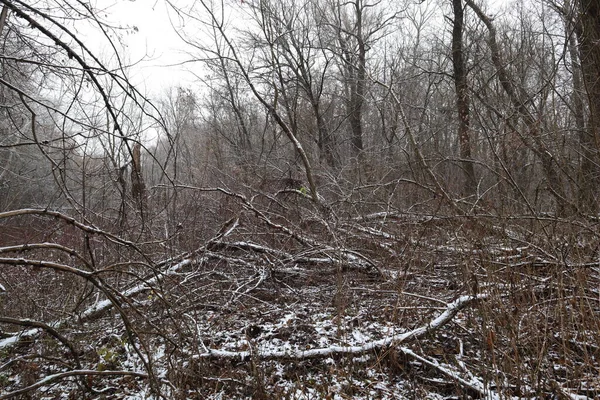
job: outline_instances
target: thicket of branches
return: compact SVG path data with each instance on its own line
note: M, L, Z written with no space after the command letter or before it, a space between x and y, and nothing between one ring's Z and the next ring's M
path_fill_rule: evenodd
M193 87L176 87L152 100L132 85L119 37L129 28L115 28L99 5L76 0L0 0L0 399L53 394L68 390L75 396L122 396L137 392L155 398L208 398L214 396L269 398L360 398L441 395L480 398L537 398L552 394L567 398L592 398L599 394L600 321L598 208L600 181L600 7L592 0L535 0L515 2L498 12L482 0L392 1L287 0L166 2L165 6L188 53L197 82ZM112 53L104 60L81 32L89 32ZM414 386L382 388L375 383L392 376Z

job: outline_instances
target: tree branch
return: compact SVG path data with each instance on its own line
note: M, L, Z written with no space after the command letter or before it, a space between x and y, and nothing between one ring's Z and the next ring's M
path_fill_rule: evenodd
M400 344L423 336L440 328L453 319L458 312L474 301L485 299L489 296L485 294L480 294L475 296L465 295L448 304L445 311L425 325L407 332L395 335L379 340L370 342L359 346L335 346L305 350L248 351L230 351L210 349L206 352L196 355L195 358L202 359L214 358L219 359L233 359L248 360L253 358L264 359L303 359L310 358L325 357L337 354L348 354L359 355L390 346L395 346Z

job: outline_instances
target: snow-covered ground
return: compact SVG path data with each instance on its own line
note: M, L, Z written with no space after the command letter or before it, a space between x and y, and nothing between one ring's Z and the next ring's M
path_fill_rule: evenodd
M301 250L254 242L248 237L228 238L233 229L209 242L199 249L158 265L158 269L141 280L107 283L101 288L115 297L93 296L75 313L41 325L30 322L26 329L5 331L0 342L0 383L3 396L18 396L22 389L40 399L70 399L92 393L91 398L130 399L241 399L378 399L541 398L554 395L574 399L594 398L599 394L598 361L600 350L598 339L598 266L576 260L567 266L547 257L541 247L519 239L486 237L476 242L449 236L404 235L397 219L380 235L372 235L371 217L359 230L347 225L343 231L364 242L360 253L326 246ZM386 242L384 250L374 242L368 251L369 240ZM63 343L71 343L75 354Z

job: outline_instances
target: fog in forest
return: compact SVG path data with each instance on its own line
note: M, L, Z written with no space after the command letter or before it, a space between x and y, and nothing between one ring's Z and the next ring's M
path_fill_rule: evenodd
M600 397L600 2L593 0L529 0L496 2L488 0L164 0L119 2L74 0L0 0L0 399L591 399Z

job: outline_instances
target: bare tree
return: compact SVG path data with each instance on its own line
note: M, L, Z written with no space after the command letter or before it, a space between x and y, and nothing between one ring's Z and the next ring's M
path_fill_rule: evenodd
M464 191L466 195L472 195L476 193L477 185L472 158L470 123L470 107L468 82L466 61L464 57L463 33L464 19L464 8L462 0L453 0L452 4L454 17L453 21L452 36L452 57L454 74L453 74L456 91L456 105L458 116L458 135L460 147L460 155L465 176Z
M365 105L368 88L368 54L378 41L387 34L387 30L398 14L393 10L385 10L381 1L373 2L365 0L356 0L345 2L334 0L327 3L323 11L328 19L326 27L331 31L332 42L330 46L338 61L350 134L351 155L360 157L364 149L364 134L363 130Z
M209 17L207 23L210 29L216 47L211 48L202 43L189 41L190 44L207 54L204 58L229 59L237 75L238 73L254 97L262 106L288 139L302 163L310 196L316 204L322 203L317 191L317 186L312 165L308 154L299 140L295 127L286 121L286 115L279 110L278 96L277 91L271 94L262 91L262 73L257 71L261 68L251 65L246 65L242 49L235 45L234 41L227 31L223 15L219 15L220 11L204 1L199 1L199 9ZM268 47L264 49L268 58L275 58L274 48L275 46L274 37L266 37ZM192 12L187 12L188 17L198 19Z
M491 15L482 1L417 2L312 0L196 1L181 7L169 2L168 14L183 23L179 30L198 81L163 93L158 108L132 86L110 23L86 2L67 0L0 0L0 141L0 398L103 397L168 399L338 397L367 398L456 396L479 398L595 398L600 307L598 299L600 236L592 213L596 190L585 192L595 164L593 86L588 56L595 54L581 11L583 2L548 5L550 0L519 1L503 15ZM80 24L92 25L113 50L107 63L86 45Z
M600 48L598 44L600 40L600 6L596 1L579 0L578 14L575 18L575 28L579 45L579 58L574 54L575 62L579 59L581 63L581 68L589 112L589 117L586 129L581 132L581 142L582 146L581 177L579 181L580 189L580 201L585 211L595 214L598 210L599 204L598 190L600 183L600 83L598 78L600 74ZM574 72L574 85L580 84L575 75L579 72ZM569 3L566 2L564 7L569 12ZM578 65L573 65L575 70ZM579 85L576 90L580 89Z
M321 29L318 25L326 23L325 17L321 14L318 5L311 1L300 3L282 1L262 2L257 12L262 21L262 29L268 31L276 40L275 52L276 57L271 59L278 74L278 84L287 103L293 101L291 96L286 96L285 91L292 90L292 84L297 86L304 95L313 113L317 132L315 140L319 151L319 159L325 161L328 166L336 166L336 148L335 139L329 123L326 119L328 104L325 92L327 88L326 82L331 73L332 55L328 53Z
M473 0L467 0L466 4L473 9L478 17L485 25L488 31L488 43L490 48L492 60L502 88L506 93L511 104L523 119L527 128L527 133L519 135L520 139L541 161L543 171L548 181L548 189L555 199L559 213L571 213L574 205L565 191L559 166L556 159L551 150L545 142L542 127L529 105L531 99L524 87L519 85L517 80L511 74L503 57L502 52L497 40L496 28L492 20Z

